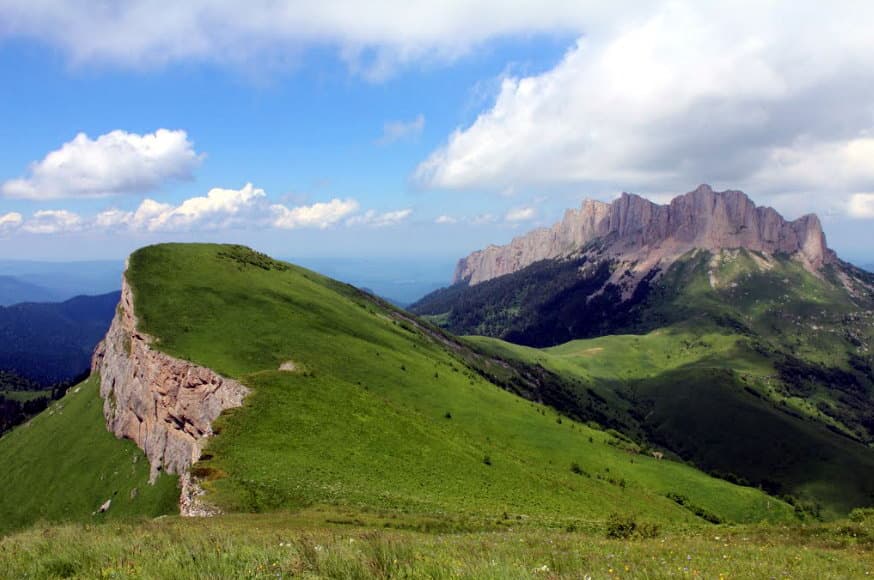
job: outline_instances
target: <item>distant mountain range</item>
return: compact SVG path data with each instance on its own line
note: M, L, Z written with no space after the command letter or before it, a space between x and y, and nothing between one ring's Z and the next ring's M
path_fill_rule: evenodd
M6 306L28 301L43 302L47 302L57 300L59 296L57 292L45 287L30 283L12 276L0 275L0 306Z
M106 332L118 302L119 291L96 296L81 296L59 303L46 303L30 302L0 308L0 370L14 374L44 386L70 380L88 371L92 354L96 345Z
M24 302L58 302L82 295L98 295L120 289L123 261L98 261L52 262L8 260L0 260L0 306L7 306Z

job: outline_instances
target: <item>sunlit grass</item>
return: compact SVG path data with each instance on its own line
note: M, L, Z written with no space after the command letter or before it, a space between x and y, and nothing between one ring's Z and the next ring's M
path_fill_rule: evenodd
M874 571L869 526L852 522L802 528L759 526L691 528L659 532L655 539L607 539L602 530L579 532L533 530L477 531L450 533L424 533L317 522L317 512L298 518L277 513L270 516L226 516L202 521L171 518L135 524L75 525L50 528L40 527L0 540L0 568L8 577L157 578L534 578L649 578L678 577L729 578L861 578Z

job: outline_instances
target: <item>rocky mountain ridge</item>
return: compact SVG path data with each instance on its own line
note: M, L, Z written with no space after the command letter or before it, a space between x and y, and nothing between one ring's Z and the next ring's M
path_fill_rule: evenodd
M209 509L198 501L199 488L189 475L189 468L199 459L206 439L212 435L212 422L226 409L240 406L249 390L240 383L220 376L210 369L167 355L152 348L153 338L139 330L135 313L132 288L124 279L119 305L106 337L98 346L93 357L92 372L100 375L100 394L104 401L104 414L108 430L118 437L130 439L145 452L151 467L150 481L154 481L160 471L180 475L180 510L183 515L208 515Z
M817 215L809 214L789 222L771 207L758 207L744 192L732 190L718 192L703 184L693 191L675 198L669 204L660 205L634 194L624 193L611 203L586 200L579 209L568 210L562 220L550 228L541 228L514 239L509 245L487 247L459 260L452 282L473 285L520 270L540 260L563 258L581 254L591 245L598 245L597 254L628 264L628 269L641 277L655 268L664 268L694 248L715 252L740 248L772 255L783 254L791 256L813 273L837 259L828 246Z

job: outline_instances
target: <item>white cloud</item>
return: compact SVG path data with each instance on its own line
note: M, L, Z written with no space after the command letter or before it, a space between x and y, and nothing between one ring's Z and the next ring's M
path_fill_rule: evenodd
M525 207L521 208L510 209L505 216L505 221L510 222L517 222L528 221L534 218L536 214L536 210L531 207Z
M856 138L836 141L818 142L807 139L800 139L786 147L775 147L771 149L762 167L752 176L751 181L762 187L777 191L786 191L839 189L845 191L856 191L860 188L874 185L874 138L866 136Z
M18 229L21 225L23 221L23 217L22 214L15 212L12 212L0 215L0 235L6 235Z
M458 223L458 219L448 215L439 215L434 221L434 223L439 224L446 225Z
M396 225L407 219L412 213L412 209L403 209L383 213L379 213L374 210L368 210L363 214L352 217L346 221L347 225L363 225L373 227L383 227Z
M593 26L554 68L538 75L504 78L493 105L479 115L472 124L458 129L416 169L415 178L423 187L466 190L619 190L683 192L704 181L720 187L742 187L758 195L780 192L816 193L821 204L831 206L852 191L868 191L874 184L874 161L871 146L874 129L874 39L869 24L874 18L874 3L836 3L824 8L814 3L782 2L761 3L666 1L626 15L622 27Z
M408 122L400 121L396 121L388 122L384 124L382 136L377 140L377 144L386 145L404 139L416 137L422 133L425 125L425 117L420 113L416 118Z
M851 195L848 206L848 212L849 216L855 218L870 219L874 218L874 193L857 193L852 195Z
M278 228L285 229L305 228L312 227L323 229L335 224L359 209L359 203L353 199L342 200L333 198L329 203L321 202L306 206L295 207L290 209L286 206L277 204L270 206L273 213L273 225Z
M83 222L82 218L78 214L65 210L40 210L35 212L31 218L25 222L22 226L24 232L36 234L54 234L78 231L82 228Z
M80 197L96 197L122 194L143 193L161 186L168 181L189 179L202 157L196 153L185 131L160 129L153 133L141 135L118 130L102 135L93 140L82 132L58 149L49 153L40 161L31 164L27 177L9 180L0 185L0 193L8 197L34 199L50 199Z
M247 218L249 210L253 209L266 195L263 189L255 189L250 182L239 190L212 188L205 197L195 197L186 200L177 207L148 217L150 230L167 230L190 229L194 226L212 229L227 228ZM153 209L149 207L148 212L153 213Z
M135 233L185 232L234 228L273 227L281 229L313 228L322 229L344 222L350 226L385 227L401 223L412 214L411 208L380 213L372 210L356 215L360 206L356 200L348 198L291 207L280 204L270 204L264 190L248 183L239 189L212 188L206 195L186 199L177 205L145 199L132 211L115 208L107 209L87 218L66 210L44 210L35 212L31 218L26 220L18 213L0 214L0 235L20 229L31 234L47 234L75 231L107 231Z
M216 188L211 189L206 195L187 199L177 206L158 202L151 199L145 199L135 211L130 212L114 209L105 210L94 217L94 227L110 229L122 227L134 230L150 232L169 231L190 231L196 229L221 229L256 221L264 206L265 192L249 183L239 190Z
M303 0L251 0L247 2L218 2L210 0L134 0L110 4L100 0L81 0L73 11L64 0L5 0L0 3L0 35L33 38L58 46L76 63L107 63L128 67L158 66L176 61L202 61L234 64L285 61L311 46L334 48L353 72L371 79L383 79L399 67L412 62L447 62L464 55L487 40L508 35L576 31L612 20L617 13L644 12L645 6L629 0L613 2L608 8L601 1L555 0L546 5L534 2L494 0L445 0L427 3L392 0L364 3L351 0L325 0L317 3Z

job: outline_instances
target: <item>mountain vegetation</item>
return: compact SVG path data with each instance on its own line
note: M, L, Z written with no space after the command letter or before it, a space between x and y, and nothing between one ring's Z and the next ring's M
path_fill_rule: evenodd
M533 232L531 240L560 238L569 219L589 223L600 214L606 234L561 257L517 263L517 269L493 277L514 253L528 247L528 237L517 238L508 248L492 247L462 261L458 269L477 283L463 281L423 298L410 310L456 334L474 335L468 342L497 356L538 368L552 377L541 390L527 393L580 420L595 420L645 445L653 446L729 480L758 486L813 514L834 517L873 502L874 415L874 276L837 258L826 246L813 216L792 223L754 206L738 192L717 193L701 188L658 209L627 196L593 214L570 215L547 235ZM721 245L737 243L741 235L750 246L774 245L774 229L787 241L801 231L808 241L792 254ZM692 238L699 246L678 255L672 248L688 246Z
M502 521L507 525L572 526L604 521L614 511L652 522L709 522L794 521L801 516L790 505L755 489L712 478L681 462L661 460L646 454L624 435L565 417L551 408L512 394L483 376L501 369L504 381L531 382L514 367L482 355L377 298L314 273L235 246L201 245L160 245L132 254L128 274L142 331L156 337L154 347L173 356L201 364L242 382L252 390L242 407L226 411L213 427L217 433L192 471L206 491L204 500L226 512L267 512L316 509L320 506L347 513L395 513L435 522ZM42 415L0 439L0 469L21 474L0 484L28 490L51 505L54 495L33 468L21 465L22 453L49 462L59 460L50 426L73 418L72 403L94 396L94 380L57 402L64 414ZM130 450L124 459L131 467L111 469L131 478L95 487L74 511L43 507L44 519L88 519L107 497L128 497L133 486L141 493L148 487ZM23 524L39 515L17 511L22 503L3 489L5 508L18 514L6 520ZM145 513L165 503L144 500L135 511ZM94 406L90 420L111 440ZM64 474L54 476L51 485L64 485ZM293 361L293 370L279 370L284 363ZM97 436L84 429L81 437Z
M869 511L855 510L850 519L828 524L816 521L845 515L869 493L861 479L871 467L864 422L836 418L782 387L781 373L804 373L823 402L834 398L817 373L833 373L847 336L806 337L800 344L774 330L765 345L757 329L778 319L762 315L768 308L730 311L748 330L739 330L708 292L734 291L732 304L742 304L745 290L764 284L748 266L757 258L737 251L715 272L716 288L696 264L714 257L691 254L660 279L685 275L682 296L654 284L629 322L641 333L580 340L541 350L486 337L458 338L356 288L238 246L164 244L135 252L127 272L141 332L159 352L215 370L251 389L242 406L225 411L213 426L214 435L190 473L205 492L201 501L224 514L205 519L178 518L178 477L161 472L151 484L149 459L132 443L107 432L102 409L120 402L99 391L101 376L92 376L0 440L0 562L14 576L58 577L95 576L534 577L709 575L755 576L760 574L838 577L865 574L874 540ZM828 302L825 282L782 262L767 271L794 277L787 289ZM768 481L727 469L740 461L727 439L739 433L749 437L746 461L757 468L772 460ZM770 357L767 348L783 348L784 340L808 367ZM863 381L866 369L856 360L841 367L846 384ZM666 315L700 300L697 317L674 320ZM816 324L844 319L854 313L825 309ZM784 309L786 324L796 324L792 303ZM798 445L806 446L807 461L798 463ZM810 350L823 354L814 369Z
M695 252L674 263L659 279L620 305L603 298L609 290L587 302L583 288L588 281L578 262L539 262L520 271L472 286L447 290L444 297L459 296L451 313L430 317L454 330L466 313L484 312L495 323L503 312L510 323L502 329L480 320L470 330L504 338L507 342L471 337L472 342L496 355L544 367L560 379L561 396L549 399L562 411L583 420L594 419L647 444L663 448L719 476L760 486L816 513L840 514L874 501L872 435L874 375L871 371L872 313L866 296L851 297L829 272L818 278L788 258L769 258L743 250L715 254ZM570 340L576 327L586 329L583 335L608 335L586 340ZM549 344L555 335L564 344L539 350L522 346ZM562 286L561 274L578 280L557 291L549 282ZM524 295L517 310L501 307L511 303L514 295ZM437 296L427 303L442 308ZM867 281L863 272L852 274ZM479 306L478 298L492 306Z
M98 296L81 296L59 303L28 302L0 308L0 370L11 373L35 383L43 390L57 384L71 381L88 372L94 348L104 335L114 314L119 297L118 291Z

